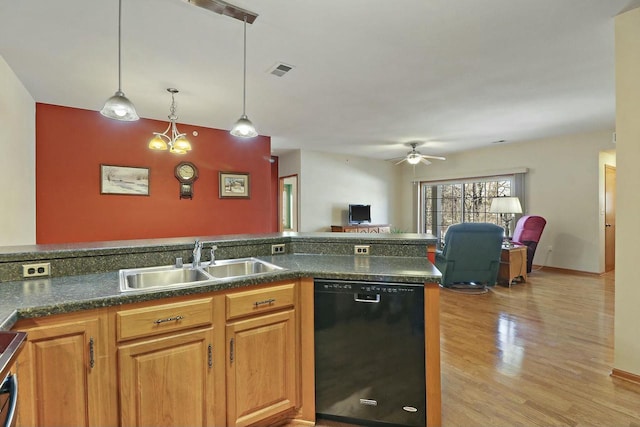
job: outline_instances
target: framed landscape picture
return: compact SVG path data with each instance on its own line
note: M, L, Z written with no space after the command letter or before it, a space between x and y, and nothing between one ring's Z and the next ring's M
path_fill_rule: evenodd
M250 198L250 177L249 173L235 172L220 172L219 173L219 198Z
M106 165L102 164L100 167L100 190L101 194L138 195L149 196L149 168L120 166L112 165Z

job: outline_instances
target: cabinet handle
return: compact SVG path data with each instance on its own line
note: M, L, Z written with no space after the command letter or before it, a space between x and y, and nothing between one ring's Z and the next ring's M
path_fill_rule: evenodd
M184 316L179 315L177 316L164 319L159 319L153 322L156 324L159 324L167 322L176 321L178 321L184 319Z
M276 301L276 299L272 298L269 299L260 301L258 301L254 302L254 306L257 307L261 306L259 305L264 305L266 304L270 305Z
M233 363L234 359L234 341L233 337L230 341L230 363Z
M213 364L212 345L210 343L208 346L208 367L211 368L212 368Z
M90 358L89 363L90 368L94 368L95 363L94 352L94 340L92 336L89 341L89 354Z

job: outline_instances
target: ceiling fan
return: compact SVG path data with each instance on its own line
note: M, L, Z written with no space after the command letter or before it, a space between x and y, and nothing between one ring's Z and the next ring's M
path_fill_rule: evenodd
M409 144L413 149L404 157L399 161L395 164L397 165L405 161L406 161L410 164L415 165L421 162L426 165L432 164L428 159L446 160L444 157L425 155L422 154L416 150L417 143L414 142Z

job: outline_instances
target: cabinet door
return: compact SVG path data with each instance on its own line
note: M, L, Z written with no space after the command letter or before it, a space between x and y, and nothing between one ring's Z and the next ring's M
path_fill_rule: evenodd
M70 316L27 322L27 327L20 323L14 328L28 333L27 341L18 359L17 370L19 385L18 426L88 426L109 424L105 414L109 409L109 399L106 395L109 389L105 375L109 373L106 358L99 355L107 355L106 334L100 317L84 318L77 316ZM38 321L41 326L31 326Z
M296 387L297 381L295 331L295 310L259 316L227 325L227 421L230 426L245 426L256 423L273 416L287 412L297 406L297 394Z
M127 345L121 345L118 350L121 415L121 426L201 426L214 425L214 410L213 327L201 330L142 341Z

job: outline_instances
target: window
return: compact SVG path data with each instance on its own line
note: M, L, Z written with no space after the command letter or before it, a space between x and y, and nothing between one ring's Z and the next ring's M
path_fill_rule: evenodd
M523 188L518 184L523 179L524 174L509 175L479 178L475 178L453 181L420 182L420 195L421 217L420 232L434 234L438 239L442 239L450 225L465 222L489 222L502 226L499 215L490 213L491 202L494 197L505 196L519 196L522 202L522 191L517 191L516 187Z

